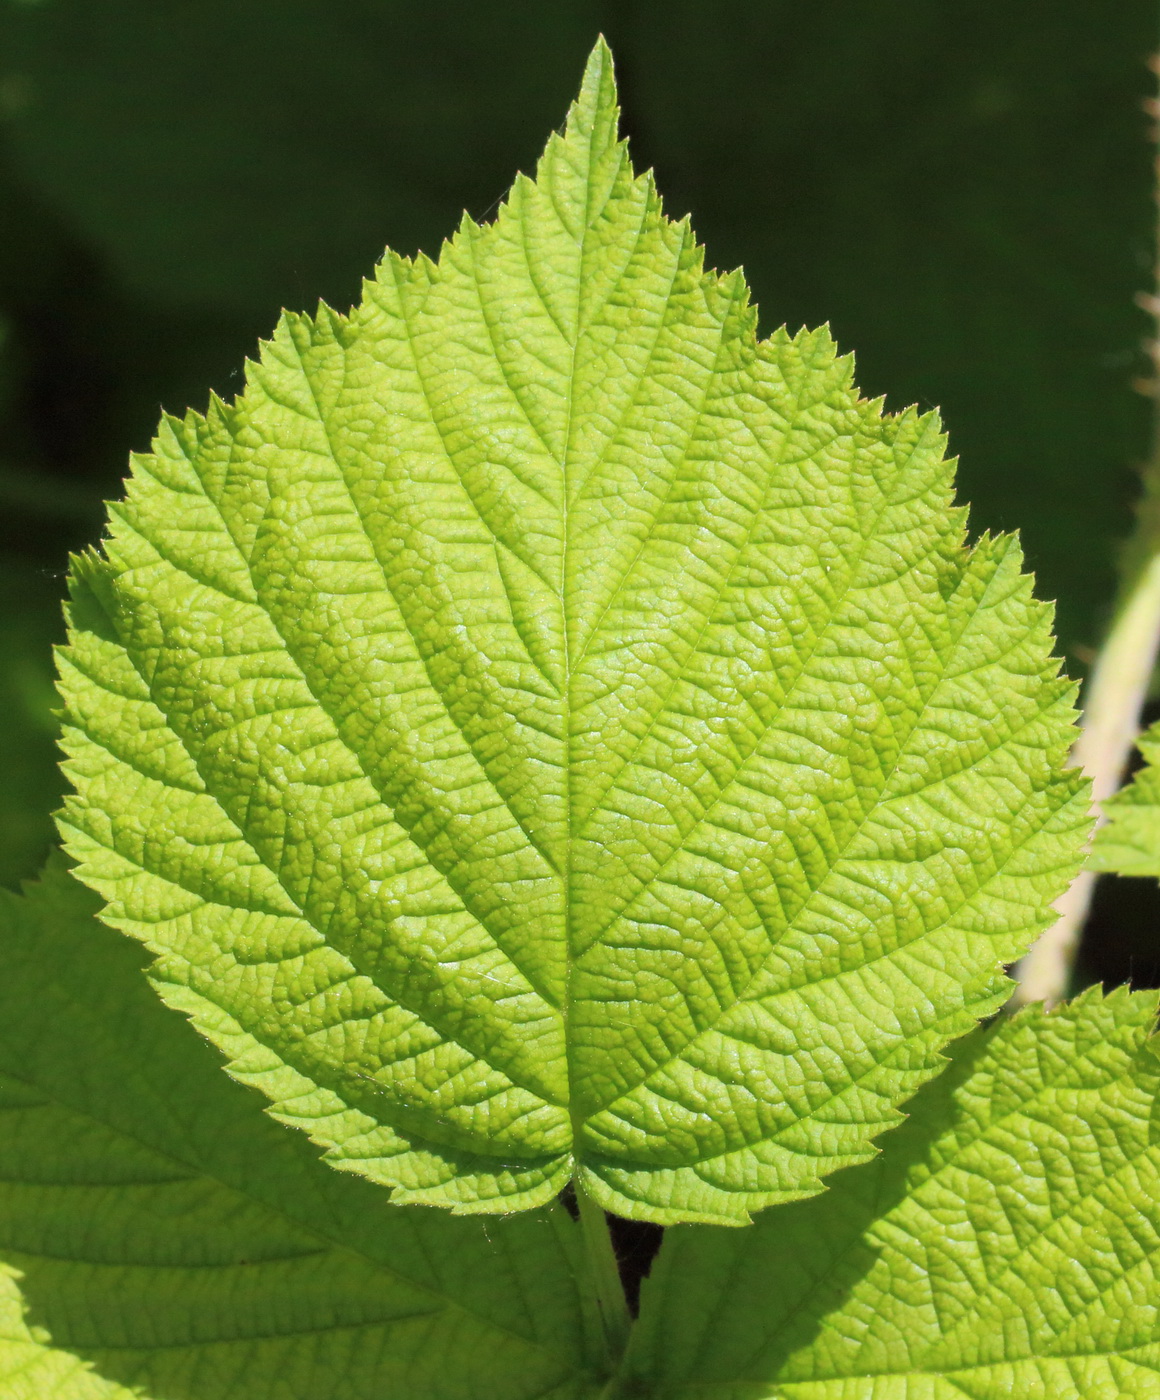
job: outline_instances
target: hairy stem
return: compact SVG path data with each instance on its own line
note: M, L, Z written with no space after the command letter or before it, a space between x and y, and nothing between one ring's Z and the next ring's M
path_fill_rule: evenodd
M1137 525L1124 554L1124 583L1116 618L1091 673L1085 691L1081 730L1073 756L1092 781L1094 802L1101 804L1117 790L1131 749L1139 731L1140 717L1160 643L1160 148L1154 165L1157 212L1154 291L1137 297L1138 304L1155 318L1153 337L1145 344L1152 363L1152 376L1134 386L1153 400L1152 442L1145 469ZM1089 911L1096 875L1084 869L1056 904L1057 918L1020 965L1012 1007L1039 1001L1052 1005L1068 994L1082 930ZM1160 94L1144 103L1145 111L1160 123ZM1148 65L1160 80L1159 54ZM1160 125L1154 135L1160 147ZM1105 820L1100 806L1097 824Z
M631 1322L605 1212L585 1192L577 1180L574 1186L584 1244L585 1275L580 1286L587 1291L595 1304L595 1310L600 1319L606 1356L610 1368L615 1370L624 1351Z
M1103 647L1089 679L1080 735L1074 749L1074 758L1092 780L1094 802L1100 804L1116 791L1132 746L1138 734L1140 713L1155 662L1160 634L1160 554L1151 559L1121 611ZM1055 905L1059 919L1047 930L1020 965L1017 988L1012 1000L1014 1006L1040 1001L1052 1004L1067 996L1079 940L1091 901L1096 873L1084 869ZM1105 821L1101 809L1098 823Z

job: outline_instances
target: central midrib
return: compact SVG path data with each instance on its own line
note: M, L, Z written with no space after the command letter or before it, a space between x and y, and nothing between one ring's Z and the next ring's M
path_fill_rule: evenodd
M572 637L567 595L570 578L571 512L570 472L576 373L581 334L584 271L591 216L592 182L596 122L595 113L589 130L583 223L577 247L575 315L566 391L566 407L561 468L562 486L562 534L560 599L564 661L564 682L562 690L564 749L564 808L566 825L563 864L564 984L561 1009L571 1141L571 1176L577 1180L581 1165L578 1151L584 1120L578 1113L571 1039L573 917L572 912L573 840L573 768Z

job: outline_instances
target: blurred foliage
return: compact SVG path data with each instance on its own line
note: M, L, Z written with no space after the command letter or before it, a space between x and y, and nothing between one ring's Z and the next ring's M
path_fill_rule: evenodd
M944 409L974 530L1021 528L1042 595L1058 598L1060 637L1072 671L1099 637L1114 591L1117 547L1131 529L1136 465L1146 455L1150 407L1129 386L1146 368L1139 344L1149 325L1132 296L1151 281L1153 216L1145 59L1156 43L1154 5L1000 0L839 0L811 7L780 0L510 0L506 3L397 0L0 0L0 528L5 787L0 881L30 873L49 838L46 814L58 795L41 695L65 551L96 535L98 497L115 492L127 448L146 444L161 404L177 410L238 386L242 361L284 306L347 305L384 245L434 252L464 208L482 218L560 120L594 35L602 28L616 51L636 161L655 166L670 212L689 211L717 266L744 263L767 327L830 321L841 344L857 350L863 391Z
M0 561L0 775L0 883L10 884L33 873L43 861L53 835L50 815L64 789L54 762L55 706L50 645L57 640L60 629L57 582L21 560Z

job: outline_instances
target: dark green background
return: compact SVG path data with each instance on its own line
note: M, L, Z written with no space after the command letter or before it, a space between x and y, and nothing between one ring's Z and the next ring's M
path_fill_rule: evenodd
M1061 646L1075 676L1105 623L1149 438L1149 405L1130 385L1148 370L1139 345L1150 326L1132 296L1150 284L1154 216L1148 121L1140 109L1160 17L1145 1L836 0L814 5L767 0L476 3L362 0L0 0L0 883L32 873L48 845L56 800L49 675L66 551L97 536L100 496L115 493L128 448L145 446L161 405L176 410L237 388L241 363L284 306L347 305L384 246L434 251L464 209L483 219L563 116L596 33L606 32L619 62L628 131L639 164L654 165L671 213L689 211L715 265L745 265L767 328L830 320L841 345L855 350L865 393L944 409L974 530L1020 528L1043 595L1058 599ZM1086 957L1090 976L1160 978L1160 907L1151 888L1116 880L1104 890Z

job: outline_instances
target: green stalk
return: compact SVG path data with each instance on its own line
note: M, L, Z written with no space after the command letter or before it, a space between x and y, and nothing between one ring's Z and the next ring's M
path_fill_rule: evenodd
M605 1212L586 1193L577 1179L574 1185L584 1245L585 1272L580 1281L581 1287L589 1295L601 1324L605 1355L609 1369L615 1371L624 1352L628 1337L631 1321Z
M1122 608L1099 655L1088 682L1081 731L1072 755L1091 779L1095 803L1100 804L1117 790L1127 760L1138 733L1141 709L1156 660L1160 631L1160 556L1154 554ZM1059 919L1047 930L1020 965L1012 1006L1041 1001L1051 1005L1068 996L1075 958L1094 889L1095 872L1083 870L1055 905ZM1105 820L1100 807L1097 826Z
M1160 644L1160 153L1155 160L1155 194L1157 206L1155 286L1153 292L1137 297L1138 304L1155 318L1156 327L1147 347L1153 366L1152 378L1134 386L1153 400L1152 446L1143 474L1143 491L1136 528L1124 554L1124 583L1117 614L1085 687L1083 719L1072 756L1091 779L1095 803L1102 804L1119 786L1132 747L1139 732L1140 717ZM1011 1007L1041 1001L1050 1006L1069 995L1075 959L1094 890L1095 872L1083 870L1055 906L1059 916L1021 963ZM1145 104L1145 110L1160 124L1160 93ZM1149 65L1160 80L1160 54ZM1097 810L1097 826L1104 822L1101 805Z

